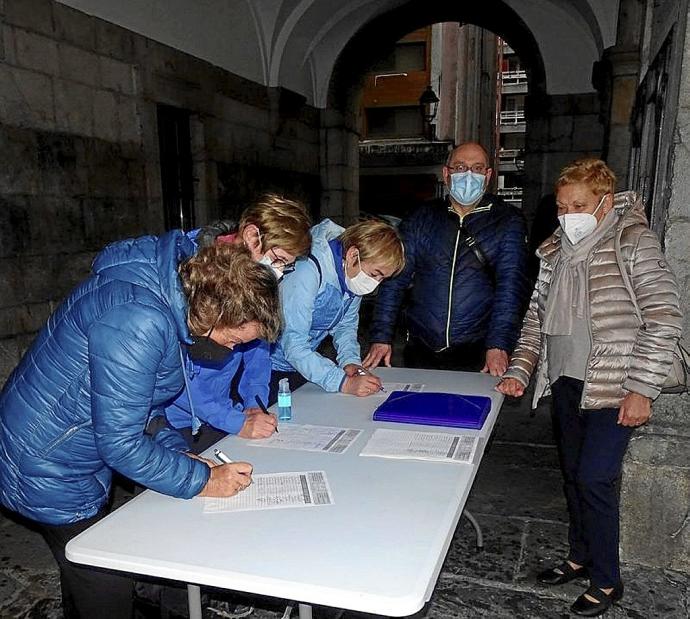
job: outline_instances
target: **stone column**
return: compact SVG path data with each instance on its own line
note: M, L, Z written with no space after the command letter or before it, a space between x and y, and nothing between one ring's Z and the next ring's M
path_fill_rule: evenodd
M321 111L321 173L322 195L320 217L328 217L342 225L348 225L356 222L359 215L359 136L354 115L328 108Z
M661 395L653 406L653 416L648 424L635 432L625 460L621 498L621 555L624 560L660 567L690 572L690 395ZM690 175L690 48L685 37L685 19L679 19L674 39L677 53L682 53L679 94L673 144L671 150L669 201L663 240L667 259L679 282L681 304L684 314L684 342L690 342L690 254L688 250L690 235L690 186L687 180ZM677 102L669 100L668 107L672 110Z

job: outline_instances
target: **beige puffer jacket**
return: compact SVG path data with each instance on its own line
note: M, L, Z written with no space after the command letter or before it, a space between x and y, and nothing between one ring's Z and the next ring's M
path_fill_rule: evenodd
M588 260L588 287L591 346L581 404L584 409L618 408L626 394L632 391L651 398L657 397L671 367L673 351L680 336L682 317L677 283L665 260L657 238L648 227L642 202L633 191L614 194L614 208L620 219L593 250ZM537 369L533 406L551 390L548 379L546 339L541 331L554 266L559 255L562 232L560 228L536 250L541 262L539 275L523 324L519 340L504 378L515 378L527 387L536 365ZM643 320L641 325L621 272L621 267L626 268Z

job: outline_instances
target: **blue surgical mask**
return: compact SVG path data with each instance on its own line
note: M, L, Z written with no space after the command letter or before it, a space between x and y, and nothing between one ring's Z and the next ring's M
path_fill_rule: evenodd
M484 193L484 189L486 176L468 170L466 172L452 173L449 191L451 196L455 201L464 206L471 205L480 200Z

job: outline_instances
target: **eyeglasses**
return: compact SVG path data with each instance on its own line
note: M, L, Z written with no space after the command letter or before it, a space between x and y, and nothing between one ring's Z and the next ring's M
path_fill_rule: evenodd
M272 248L267 251L272 252L273 257L271 262L271 266L281 271L285 275L290 273L295 270L295 261L291 262L286 261L285 259L278 256L275 252L273 248Z
M480 174L485 174L488 168L486 165L478 163L470 165L463 162L461 162L453 166L447 164L446 167L451 173L463 173L469 170L475 173Z

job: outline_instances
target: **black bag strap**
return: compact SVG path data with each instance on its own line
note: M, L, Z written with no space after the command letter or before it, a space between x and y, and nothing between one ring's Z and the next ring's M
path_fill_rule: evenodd
M461 242L465 244L475 257L490 278L492 282L495 280L495 272L488 258L481 248L478 242L474 236L470 234L466 227L460 222L458 222L458 228Z
M318 272L319 278L319 287L321 286L322 280L322 271L321 266L319 262L315 256L311 253L308 254L308 259L312 261L315 265Z

